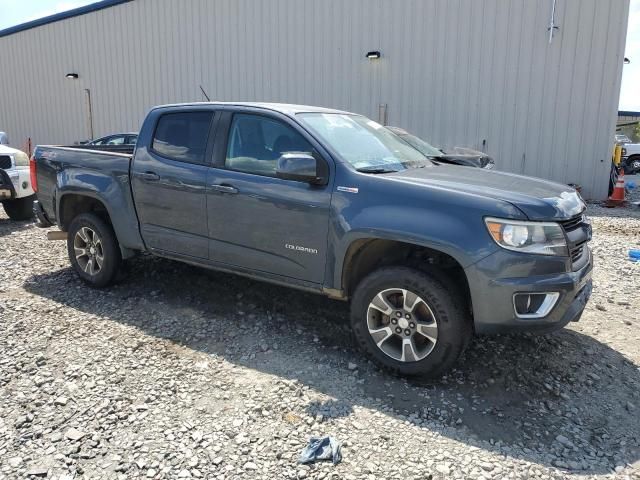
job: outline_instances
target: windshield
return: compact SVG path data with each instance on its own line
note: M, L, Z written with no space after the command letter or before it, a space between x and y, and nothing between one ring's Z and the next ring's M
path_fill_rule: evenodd
M355 169L372 173L382 173L432 165L430 161L421 153L381 125L365 117L357 115L325 113L304 113L297 115L302 123L325 142L345 161L352 165Z

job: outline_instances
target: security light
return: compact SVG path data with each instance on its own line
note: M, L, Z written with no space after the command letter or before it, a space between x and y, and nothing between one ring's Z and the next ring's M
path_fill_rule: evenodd
M369 60L380 59L381 55L380 51L371 51L366 54L366 58L371 59Z
M68 79L70 79L74 80L79 78L79 75L76 73L68 73L64 76Z
M624 59L623 63L626 64L630 64L631 62L629 58L628 57L624 57Z

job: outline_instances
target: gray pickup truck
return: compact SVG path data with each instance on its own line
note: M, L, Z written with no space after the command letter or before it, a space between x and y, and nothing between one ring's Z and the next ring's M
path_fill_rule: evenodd
M435 163L385 128L361 115L315 107L254 103L199 103L156 107L148 113L132 154L66 147L38 146L30 163L37 190L36 216L43 226L58 225L66 239L70 261L80 278L93 287L104 287L115 280L122 260L143 252L310 291L351 302L351 325L357 344L378 364L403 375L438 375L452 367L473 335L515 331L552 331L579 319L591 292L592 257L587 243L592 235L582 198L569 186L517 175Z

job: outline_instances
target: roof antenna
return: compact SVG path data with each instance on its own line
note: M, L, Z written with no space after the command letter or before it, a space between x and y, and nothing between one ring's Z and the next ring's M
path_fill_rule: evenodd
M211 101L209 97L203 88L202 85L199 85L199 87L202 93L208 102L210 102Z

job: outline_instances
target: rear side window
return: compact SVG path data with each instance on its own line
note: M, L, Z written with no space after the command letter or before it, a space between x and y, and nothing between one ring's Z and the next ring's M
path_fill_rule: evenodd
M213 116L213 112L184 112L182 113L171 113L162 115L158 121L153 139L152 148L158 154L171 159L184 162L200 164L205 164L205 154L211 121Z

